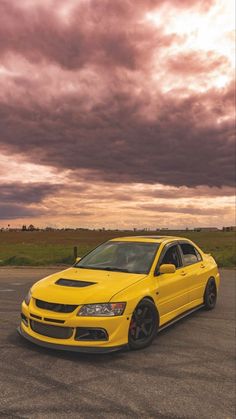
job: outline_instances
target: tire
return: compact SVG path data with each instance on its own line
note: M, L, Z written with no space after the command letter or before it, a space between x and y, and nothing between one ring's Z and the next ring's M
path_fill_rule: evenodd
M217 289L216 285L215 280L214 278L210 278L207 283L204 295L204 306L206 310L211 310L215 307L217 299Z
M145 297L137 306L134 311L130 323L128 340L129 344L129 348L133 350L142 349L150 345L157 333L159 321L158 313L155 305L152 301Z

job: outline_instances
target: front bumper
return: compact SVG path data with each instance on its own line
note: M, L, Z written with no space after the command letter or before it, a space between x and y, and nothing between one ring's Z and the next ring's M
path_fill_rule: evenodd
M17 329L18 333L23 337L32 343L39 345L39 346L51 349L62 350L92 354L97 354L95 353L104 354L109 353L117 351L124 349L128 349L128 344L117 346L108 347L76 346L59 344L43 341L35 338L26 333L20 325Z
M130 316L125 315L121 316L107 317L84 317L76 316L77 312L69 313L57 313L50 311L37 308L33 300L28 307L23 301L22 308L23 320L18 330L21 336L34 343L44 347L65 350L90 353L105 353L119 350L128 346L128 335L130 320ZM99 329L105 329L108 336L108 340L77 340L76 335L78 328ZM39 325L56 329L62 331L62 336L53 337L47 336L41 331L42 327L33 330L33 324L35 320ZM66 329L72 331L70 335L65 336Z

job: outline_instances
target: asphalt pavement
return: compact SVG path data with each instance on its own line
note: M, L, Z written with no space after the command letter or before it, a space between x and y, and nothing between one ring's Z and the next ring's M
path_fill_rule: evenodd
M115 418L196 418L233 419L235 415L235 297L236 270L221 270L221 286L217 306L213 311L207 312L203 310L198 311L165 330L158 335L151 347L141 351L131 351L102 355L90 355L43 349L24 340L15 332L20 320L20 303L33 282L60 269L25 268L0 268L0 312L1 316L0 349L0 418L7 418Z

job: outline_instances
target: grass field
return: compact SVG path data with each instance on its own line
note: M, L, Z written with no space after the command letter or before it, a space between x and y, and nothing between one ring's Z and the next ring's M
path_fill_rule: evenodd
M138 235L151 234L160 236L163 232L136 233L111 231L65 231L45 232L38 231L26 232L0 232L0 265L22 266L27 265L33 266L63 264L69 265L73 263L73 247L78 245L78 255L81 256L100 243L105 241L113 237L129 235L133 234ZM214 257L220 267L236 267L236 262L235 233L231 232L188 232L168 231L163 234L183 236L189 238L195 242L207 253L211 253Z

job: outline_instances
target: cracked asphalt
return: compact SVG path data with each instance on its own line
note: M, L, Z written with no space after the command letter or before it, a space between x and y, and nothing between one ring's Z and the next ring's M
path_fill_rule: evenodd
M216 309L210 312L200 310L160 333L151 347L141 351L123 352L104 355L89 355L50 350L38 347L24 340L16 332L20 317L20 303L33 282L59 269L25 268L0 268L0 307L1 317L0 350L0 418L93 418L198 418L230 419L235 417L235 270L221 270L221 286Z

